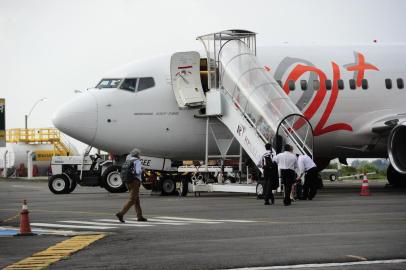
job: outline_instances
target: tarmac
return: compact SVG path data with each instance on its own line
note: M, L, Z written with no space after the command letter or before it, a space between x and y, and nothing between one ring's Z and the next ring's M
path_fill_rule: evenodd
M166 196L151 196L147 190L142 190L141 201L144 215L150 220L146 223L136 222L133 208L125 217L126 224L118 223L114 215L124 203L128 194L112 194L98 187L79 187L70 195L54 195L48 190L47 181L0 180L0 265L0 269L48 248L77 234L108 234L104 238L50 265L47 269L233 269L237 268L260 269L406 269L406 191L385 187L385 181L370 181L371 196L360 196L361 180L333 182L325 182L325 186L313 201L296 201L290 207L283 206L281 195L277 195L275 205L266 206L254 196L245 194L202 193L199 198L190 193L188 197ZM19 227L18 217L23 199L27 199L30 213L31 228L40 235L29 237L18 237L1 234Z

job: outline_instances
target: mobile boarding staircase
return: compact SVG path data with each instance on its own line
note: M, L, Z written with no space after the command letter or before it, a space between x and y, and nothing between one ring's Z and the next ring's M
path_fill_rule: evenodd
M216 118L226 126L254 163L258 163L265 150L264 144L270 142L277 153L281 152L285 144L293 145L295 153L308 155L313 158L313 131L311 125L273 77L259 63L256 57L256 34L245 30L229 30L197 37L203 43L207 56L207 79L208 92L204 93L201 88L198 76L193 74L201 71L199 67L200 55L196 52L177 53L172 56L171 63L172 84L179 106L192 108L198 106L204 107L207 120L206 134L209 130L209 118ZM195 183L189 186L189 191L219 191L257 193L255 185L217 185L213 184L200 187ZM206 136L206 165L208 158L208 141Z

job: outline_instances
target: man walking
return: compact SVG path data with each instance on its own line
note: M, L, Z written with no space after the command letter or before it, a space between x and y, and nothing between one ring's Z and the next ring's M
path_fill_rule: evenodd
M265 144L266 153L264 153L259 162L257 167L263 168L264 182L264 188L263 192L264 200L264 205L270 205L269 199L271 200L271 204L274 204L274 196L271 190L277 189L279 185L278 169L277 164L272 160L275 156L274 152L272 151L272 147L270 143Z
M116 216L120 222L124 223L124 216L131 207L133 204L137 215L137 220L143 222L148 220L143 217L140 202L139 195L139 191L141 183L141 175L142 171L140 157L139 158L140 151L137 149L133 149L127 157L125 162L122 167L121 177L123 181L125 181L129 190L129 199L123 207L121 211L116 214Z
M295 154L293 154L293 147L287 143L284 148L284 152L277 155L274 160L278 165L280 169L281 173L282 182L284 185L284 205L287 206L291 205L291 201L290 197L292 186L296 179L296 174L295 170L298 168L297 159Z
M298 163L299 169L300 174L298 178L299 180L303 175L304 173L305 177L305 180L303 188L303 195L302 199L304 200L309 199L307 200L312 200L315 196L317 192L318 184L318 179L317 175L318 171L317 167L313 160L307 155L300 155L298 159Z

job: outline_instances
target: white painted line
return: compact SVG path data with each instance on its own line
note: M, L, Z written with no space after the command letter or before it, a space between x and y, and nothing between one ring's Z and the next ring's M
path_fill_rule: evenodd
M98 230L113 229L118 227L106 226L89 226L71 225L58 224L42 223L31 223L31 226L45 227L58 228L69 228L88 229L93 229Z
M146 227L151 226L153 225L141 224L135 224L119 223L115 224L109 223L96 222L82 221L66 220L68 221L58 221L61 222L65 223L82 224L88 225L107 226L121 226L140 227ZM102 221L106 221L108 220L99 220ZM111 221L107 221L109 222L111 222Z
M181 222L184 220L190 221L194 221L196 222L201 220L207 222L213 222L220 223L225 222L244 223L254 223L258 221L244 220L224 220L204 219L186 218L181 218L173 217L172 219L168 219L171 217L160 217L160 219L153 218L149 218L148 220L155 221L166 221L170 220L172 222ZM174 220L174 219L178 219L179 220Z
M132 224L140 226L140 227L145 226L165 225L188 225L188 223L172 222L163 222L159 223L153 222L146 222L130 221L135 219L131 218L126 220L125 219L125 223L120 223L120 221L113 219L97 219L97 221L108 222L110 222L122 224Z
M157 222L165 222L178 223L182 223L185 221L177 220L162 219L156 218L148 218L148 221ZM136 218L128 218L131 220L136 220Z
M368 259L367 258L355 255L345 255L348 257L362 261L367 261Z
M216 220L214 221L224 222L239 223L254 223L258 221L243 220Z
M364 261L353 262L337 263L328 263L312 264L290 265L279 266L259 267L252 267L238 268L226 269L229 270L269 270L290 269L297 269L316 268L337 267L345 266L362 265L386 264L395 264L406 263L406 259L394 259L392 260L386 260Z
M205 219L192 218L176 217L170 217L163 216L159 217L156 217L160 219L173 220L179 220L184 221L190 223L210 224L217 224L224 223L215 220Z

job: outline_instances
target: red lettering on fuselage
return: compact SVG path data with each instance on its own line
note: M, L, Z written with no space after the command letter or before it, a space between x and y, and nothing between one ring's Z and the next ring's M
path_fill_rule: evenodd
M356 85L357 87L361 87L362 83L363 78L364 80L365 70L372 70L379 71L379 69L375 66L371 64L365 62L365 58L363 54L359 53L357 53L357 59L355 64L353 65L347 65L346 69L349 71L355 71L353 72L357 73L356 80Z

